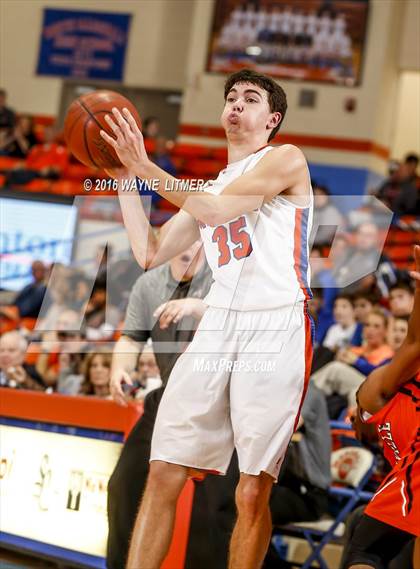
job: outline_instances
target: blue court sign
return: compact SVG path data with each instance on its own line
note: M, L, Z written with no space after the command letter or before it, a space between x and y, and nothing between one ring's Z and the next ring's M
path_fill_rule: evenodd
M128 38L131 14L110 13L53 9L45 9L44 14L37 70L37 74L42 75L122 81L126 49Z

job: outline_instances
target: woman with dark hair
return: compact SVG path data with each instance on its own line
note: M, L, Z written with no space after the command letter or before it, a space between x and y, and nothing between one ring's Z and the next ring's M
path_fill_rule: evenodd
M85 361L84 368L84 379L80 388L80 394L88 395L92 395L103 398L110 398L110 392L109 388L110 378L110 373L112 354L102 351L97 351L88 355Z

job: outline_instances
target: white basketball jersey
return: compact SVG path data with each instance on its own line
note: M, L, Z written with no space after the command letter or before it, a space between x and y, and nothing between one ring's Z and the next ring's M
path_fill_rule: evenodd
M261 310L293 305L297 302L311 299L308 240L311 231L313 211L313 200L311 192L309 207L298 207L286 198L279 195L252 212L244 214L214 228L199 222L199 226L207 260L213 274L214 282L204 301L210 306L238 310ZM207 183L205 191L219 195L227 185L243 174L251 170L272 147L268 146L241 160L230 164L221 172L216 180Z

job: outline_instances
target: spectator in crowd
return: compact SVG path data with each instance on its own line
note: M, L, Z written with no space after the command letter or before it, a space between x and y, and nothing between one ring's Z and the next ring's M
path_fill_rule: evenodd
M2 143L0 141L0 151L8 156L23 159L25 158L32 147L38 143L38 141L35 135L33 127L33 118L28 115L22 115L17 120L17 122L12 132L4 139Z
M86 335L88 340L101 340L111 338L116 330L121 319L120 311L107 300L106 278L98 278L94 286L91 297L87 304L85 311Z
M405 316L401 316L395 317L390 319L389 323L388 336L388 343L395 353L401 346L403 342L407 335L408 329L408 324L409 316L407 315Z
M2 335L0 339L0 386L41 391L45 390L46 386L42 378L33 366L26 364L25 360L28 344L25 338L17 331L11 331Z
M60 177L68 162L68 153L65 146L55 142L56 136L56 132L54 126L46 126L44 129L44 142L36 145L30 151L26 160L26 168L29 170L34 170L38 172L40 177L48 179L56 179Z
M141 398L145 397L151 386L154 388L161 386L157 384L157 380L159 380L161 384L159 367L157 365L155 355L152 346L147 343L144 347L142 353L139 355L136 368L131 374L131 378L133 383L134 388L138 387L141 392ZM136 398L139 398L139 392L136 393Z
M311 238L311 242L317 245L324 246L330 246L338 227L342 231L344 218L335 206L331 203L329 190L325 185L314 184L313 188L314 198L314 213L313 228Z
M68 153L66 147L59 143L55 142L56 134L54 127L48 125L44 130L44 142L36 144L31 148L27 156L24 164L24 168L20 167L13 170L7 174L5 183L8 185L19 185L28 183L33 180L39 178L51 180L56 180L61 176L68 163Z
M362 345L363 333L363 328L367 321L369 315L372 310L379 302L379 296L374 294L362 291L354 293L353 300L354 312L357 323L357 329L351 341L352 345L358 346Z
M416 154L408 154L402 164L392 161L389 170L389 176L374 194L397 215L402 215L411 214L415 215L419 213L417 209L418 195L418 181L417 170L419 159Z
M46 274L46 268L43 262L39 260L37 260L32 263L31 268L33 282L25 286L18 294L13 303L17 306L21 318L26 317L33 318L37 318L41 309L46 290L45 278Z
M176 168L172 161L168 151L167 144L167 140L161 136L156 136L155 147L152 157L152 161L156 164L162 169L171 175L176 177L177 173ZM158 195L156 191L154 193Z
M328 330L322 345L332 351L336 353L339 349L349 345L356 331L357 325L354 312L353 302L351 297L342 294L337 296L334 303L334 309L333 313L335 322Z
M145 118L143 125L142 133L145 140L148 139L156 139L160 133L160 123L159 119L155 116L150 116Z
M52 387L58 392L68 394L73 394L77 393L81 382L81 366L86 346L84 342L84 330L80 328L81 315L76 311L69 309L63 311L57 319L56 330L46 332L42 334L41 343L41 352L38 356L36 364L37 370L44 379L46 384Z
M84 365L83 381L80 386L79 394L84 395L92 395L103 398L110 398L110 379L112 355L109 353L102 351L98 351L87 355Z
M346 287L346 293L352 294L361 289L364 284L361 280L367 275L376 272L377 285L381 290L382 296L387 296L388 289L396 280L395 270L389 259L378 249L379 235L376 225L371 222L364 222L359 225L355 233L355 243L353 247L348 247L339 259L335 260L333 268L333 275L338 287Z
M146 342L151 338L155 346L166 346L155 351L156 363L164 385L145 396L144 413L129 435L108 485L108 509L109 531L107 551L107 569L125 569L129 541L134 524L140 499L143 492L149 468L151 436L158 406L173 366L192 338L206 306L201 300L210 289L211 275L202 250L197 255L198 242L190 248L167 263L144 273L139 277L131 292L122 334L113 351L112 380L114 398L120 403L126 403L120 384L132 382L130 375ZM192 524L192 545L187 554L186 567L205 567L205 561L202 556L195 565L190 565L190 558L196 554L200 557L203 545L208 545L208 534L199 538L200 529ZM205 480L203 489L197 486L194 504L198 501L206 507L207 493L215 482ZM221 553L216 553L213 568L226 565L226 556L220 561ZM221 499L217 502L215 498L211 503L215 508ZM213 530L216 534L221 530L218 525ZM231 527L225 538L227 545Z
M364 344L360 347L353 346L341 349L336 356L336 360L327 364L312 375L312 379L317 387L322 390L327 397L337 395L344 399L341 407L348 406L352 407L356 404L355 395L358 388L366 376L377 367L388 362L393 355L393 351L386 341L388 318L381 309L375 308L370 313L364 328ZM328 406L332 417L332 406ZM336 403L334 399L334 410Z
M3 154L2 146L7 138L13 131L16 121L16 117L15 113L12 109L7 107L7 93L4 89L0 89L0 154Z
M391 313L393 317L410 315L413 309L414 303L414 292L410 284L400 281L391 286L389 297L389 304Z
M337 295L337 288L335 288L335 281L330 270L327 266L326 258L324 257L322 247L314 245L311 251L310 261L311 271L311 290L320 289L316 296L320 298L320 303L316 310L315 320L316 318L315 345L318 345L322 343L329 328L334 322L334 317L333 313L334 301Z
M277 484L273 485L270 503L273 525L284 525L288 523L319 520L328 510L328 490L331 480L331 439L328 412L324 394L310 382L303 406L296 433L293 437L280 472ZM264 569L279 568L279 560L277 555L269 549L264 565Z
M54 267L49 280L45 299L43 303L42 309L39 315L39 321L37 325L37 330L57 330L57 321L62 312L72 308L74 299L74 291L71 286L71 281L72 269L63 265L59 265Z

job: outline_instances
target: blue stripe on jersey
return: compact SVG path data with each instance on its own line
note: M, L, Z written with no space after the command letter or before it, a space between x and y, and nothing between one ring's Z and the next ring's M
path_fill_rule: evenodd
M308 283L308 237L307 233L309 216L310 208L304 208L302 215L301 240L301 253L300 257L301 261L301 272L303 283L305 287L306 292L308 299L312 299L313 295Z

